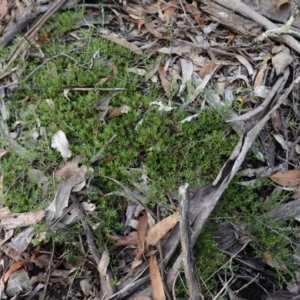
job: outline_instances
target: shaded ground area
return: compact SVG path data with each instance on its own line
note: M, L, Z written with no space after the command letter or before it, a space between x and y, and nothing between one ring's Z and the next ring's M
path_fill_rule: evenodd
M271 40L267 38L259 44L253 42L267 29L277 28L270 20L283 23L291 16L291 1L240 2L224 1L190 1L175 0L135 2L65 1L33 3L1 1L0 111L1 195L0 223L1 229L1 298L10 299L295 299L299 293L299 189L300 181L299 158L299 41L290 35L279 35ZM292 14L295 18L293 30L297 30L300 17Z

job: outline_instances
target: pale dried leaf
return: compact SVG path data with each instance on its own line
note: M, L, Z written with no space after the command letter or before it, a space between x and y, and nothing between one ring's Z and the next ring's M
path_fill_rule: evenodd
M28 171L28 176L29 180L33 183L35 183L39 186L41 186L47 183L48 181L48 179L41 170L37 169L30 168Z
M148 73L147 70L139 68L128 68L127 71L133 73L143 76L147 74Z
M64 159L71 157L72 153L69 148L69 143L64 132L61 130L59 130L52 138L52 140L51 147L59 151Z
M126 224L127 225L131 227L136 230L138 226L139 222L137 220L131 219L127 221Z
M275 69L277 75L278 75L282 74L286 67L290 65L293 61L293 57L291 56L289 48L285 47L283 47L280 52L279 52L274 56L272 58L272 63Z
M82 202L81 205L85 212L92 212L96 210L96 205L92 203L84 202Z
M99 273L103 276L106 276L107 272L107 268L109 264L110 260L110 258L109 253L107 249L105 249L102 254L100 261L98 265L98 269Z
M273 134L273 135L277 142L281 145L284 150L288 150L289 148L287 144L282 135L278 134Z
M200 114L201 113L197 113L197 114L192 115L180 121L180 123L184 123L192 121L193 119L198 117Z
M46 221L49 222L53 221L56 218L60 217L63 213L63 209L68 206L68 203L69 197L73 187L77 184L81 183L85 180L85 176L87 169L87 167L83 165L67 180L65 182L61 183L57 192L54 199L49 206L46 211L47 211Z
M68 94L70 90L71 89L63 89L63 94L66 99L71 102L70 97L69 99Z
M80 183L75 185L74 186L72 190L73 192L77 192L82 190L85 186L86 185L86 181L85 180Z
M83 292L85 296L89 296L91 294L93 286L92 285L89 281L91 280L86 279L82 279L84 280L81 280L79 284L80 284L80 287Z
M181 67L182 79L182 83L179 90L178 95L181 95L184 90L188 82L191 82L192 78L193 70L193 63L189 60L182 58L180 58Z
M260 86L255 87L254 90L254 94L256 97L265 98L266 98L269 92L269 89L265 86L260 85Z
M171 107L163 104L162 101L152 101L154 102L150 102L149 105L158 105L158 110L161 111L170 111L174 109L174 107Z
M8 280L6 288L6 292L7 296L11 299L21 293L25 293L29 291L31 289L29 277L27 273L24 269L18 270L19 269L20 269L22 265L19 266L16 262L9 271L11 272L10 274L6 273L5 276L5 282Z
M187 45L182 44L182 45L175 47L168 47L170 48L164 47L162 48L157 51L158 52L171 55L172 54L177 54L181 56L182 55L185 53L190 53L191 51L191 47Z
M251 75L249 76L253 75L254 71L251 65L247 59L241 55L236 55L236 58L246 67L248 71L248 75Z
M25 251L31 242L32 239L34 235L34 228L32 227L28 227L20 232L13 238L11 239L10 246L17 250L20 253Z
M78 210L74 208L72 210L68 212L69 213L65 215L60 221L60 223L64 224L65 225L70 225L70 224L75 222L75 221L78 217Z

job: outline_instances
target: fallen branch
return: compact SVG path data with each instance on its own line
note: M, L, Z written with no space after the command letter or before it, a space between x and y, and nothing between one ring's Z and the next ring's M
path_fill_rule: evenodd
M278 28L275 24L268 19L261 15L250 7L245 4L239 0L231 1L233 0L213 0L213 2L217 3L240 14L241 15L250 19L262 25L266 30L270 30ZM280 41L284 43L300 54L300 44L296 39L291 36L287 35L282 35L278 37L277 37Z

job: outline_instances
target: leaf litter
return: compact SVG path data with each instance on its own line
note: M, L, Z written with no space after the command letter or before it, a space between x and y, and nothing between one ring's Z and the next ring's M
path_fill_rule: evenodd
M250 6L245 14L244 3L237 1L235 8L227 1L207 1L187 3L183 1L173 0L167 2L156 2L117 4L105 3L102 14L115 16L104 21L108 28L98 27L98 38L106 39L121 46L138 55L145 53L152 55L164 54L147 70L132 67L131 71L148 80L160 83L164 93L162 99L149 103L156 106L163 115L178 107L188 110L191 114L180 122L196 122L205 107L229 104L228 109L220 112L224 121L231 123L240 136L239 142L213 182L198 188L189 200L189 223L194 232L184 232L191 237L188 247L193 247L211 213L228 186L243 166L248 151L253 151L255 140L260 139L260 145L255 157L271 168L271 175L260 175L262 180L268 177L275 183L283 188L293 188L297 191L289 198L291 202L284 203L268 214L280 215L295 204L299 196L300 177L299 172L299 139L296 95L298 87L297 67L291 68L295 55L300 52L299 42L292 37L279 37L280 46L270 43L254 47L249 39L261 34L261 26L270 28L270 21L260 15L270 16L271 9L267 10L269 1L265 1L257 10ZM10 267L1 277L1 294L13 297L20 292L33 294L35 282L25 282L26 264L40 258L38 249L29 246L35 234L30 226L44 221L52 228L63 228L79 219L84 225L89 250L98 267L100 284L91 283L89 276L91 272L87 269L87 278L80 281L80 292L97 300L93 287L104 294L105 299L127 299L130 295L137 299L148 299L152 295L153 299L164 299L176 281L181 264L182 254L175 258L175 263L168 269L158 268L157 257L166 265L174 254L180 241L179 226L180 217L178 213L171 213L152 227L148 224L154 212L140 200L139 193L119 183L128 198L136 204L142 204L143 210L140 217L136 216L137 227L125 236L110 236L116 243L109 251L125 246L124 254L125 266L129 263L131 276L124 277L115 290L109 282L110 253L105 249L101 256L95 247L89 225L84 224L86 215L94 211L93 204L85 202L77 203L73 197L89 191L88 166L79 164L87 154L76 155L70 162L72 155L68 139L62 130L58 130L52 138L51 147L59 151L65 163L51 175L61 180L48 207L43 210L14 214L1 202L1 230L5 233L1 243L1 249L10 259ZM1 151L1 160L5 159L8 149L13 149L19 157L26 157L32 139L37 142L43 131L38 132L39 124L29 136L25 125L12 129L6 125L10 112L8 98L23 80L18 67L11 67L18 56L14 55L2 63L0 90L2 99L0 133L6 144ZM16 32L13 21L13 13L25 24L27 12L23 3L17 2L10 10L5 0L1 5L2 19L0 45L7 45L12 32ZM132 108L124 103L118 106L110 106L110 101L120 93L118 88L111 88L115 93L102 97L93 107L102 112L98 119L103 122L127 114ZM36 31L27 31L12 53L30 55L30 45L36 45L35 54L44 57L40 46L35 41ZM234 226L221 236L221 240L233 230L236 234L231 239L232 245L239 239L241 246L237 249L227 248L226 255L248 267L246 261L237 257L251 240L237 238L238 226ZM30 166L28 173L32 181L41 186L45 186L51 177ZM62 86L63 95L71 102L71 93L90 91L94 86ZM56 276L67 279L80 265L68 270L48 269L50 279ZM275 1L274 10L277 20L283 22L280 11L285 12L285 1ZM53 7L36 26L40 28L48 15L58 11L66 1L53 2ZM267 259L267 265L284 272L288 272L286 265L273 259ZM134 296L134 290L149 282L150 278L151 289ZM38 265L47 268L52 264L53 257L43 256L44 264ZM108 62L113 78L118 77L118 69L112 62ZM285 292L285 299L290 299L299 292L297 287L291 292ZM194 113L199 98L203 98L200 112ZM218 273L223 289L230 284ZM100 85L110 81L111 77L103 77L98 81ZM237 97L243 105L236 111L234 104ZM18 227L29 227L17 234L12 231ZM91 60L91 69L99 53L93 53ZM255 166L247 162L250 170L262 165L256 161ZM163 285L163 272L167 272L166 289ZM41 3L37 13L41 13L45 4ZM144 271L150 265L150 277ZM275 295L280 296L284 291L276 290ZM73 8L78 1L72 1L69 6ZM48 39L50 35L44 35L39 41ZM77 37L78 32L75 27L72 34ZM291 105L286 105L289 96L292 100ZM278 160L282 165L282 170L278 171ZM15 283L5 286L14 277ZM41 244L45 237L35 239ZM1 176L1 192L3 183L4 172ZM299 27L298 16L294 26ZM244 272L246 267L240 266L240 271ZM269 292L268 299L275 299ZM298 244L294 252L300 252ZM158 256L155 246L161 250ZM231 286L226 293L229 298ZM221 87L217 92L214 86ZM173 33L169 34L170 25ZM96 5L95 12L100 9ZM18 122L22 124L22 116ZM243 289L247 291L247 283ZM45 189L43 195L49 192ZM32 4L28 4L29 11Z

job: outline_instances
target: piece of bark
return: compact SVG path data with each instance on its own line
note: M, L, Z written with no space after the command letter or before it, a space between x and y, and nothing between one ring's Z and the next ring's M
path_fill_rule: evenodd
M291 217L296 215L300 214L300 199L298 199L287 203L285 203L274 209L266 214L267 216L271 216L273 221Z
M206 4L200 8L210 15L210 18L214 21L219 23L225 27L236 33L248 38L253 38L259 35L263 32L262 30L262 26L256 22L255 22L237 14L231 10L225 8L209 0L202 0L202 2Z

